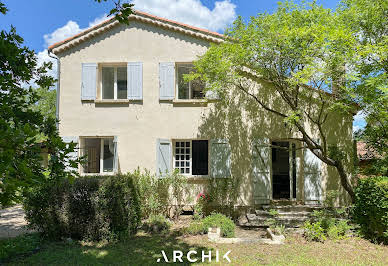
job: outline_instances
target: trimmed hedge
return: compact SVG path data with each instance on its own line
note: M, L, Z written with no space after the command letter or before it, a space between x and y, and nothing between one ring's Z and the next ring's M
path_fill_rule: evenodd
M356 196L355 199L355 203L353 209L353 220L360 225L361 233L366 237L375 241L388 243L388 177L367 177L369 178L360 179L355 191Z
M73 181L64 180L56 182L49 182L37 188L32 189L26 196L24 203L25 215L30 227L41 232L46 236L52 238L66 238L95 240L110 239L123 234L128 235L135 234L140 223L140 209L139 196L131 174L102 177L85 177L77 178Z

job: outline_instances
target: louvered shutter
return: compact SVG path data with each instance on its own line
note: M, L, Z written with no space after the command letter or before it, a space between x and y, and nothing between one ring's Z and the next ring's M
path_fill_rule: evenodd
M97 64L95 63L83 63L82 66L82 74L81 95L81 100L95 100L96 98L96 89L97 69Z
M175 83L175 64L172 62L165 62L159 64L159 74L160 96L160 100L173 100L175 95L174 96L175 91L174 87Z
M113 171L116 173L118 173L118 137L116 136L114 136L113 143L114 147L114 151L113 166Z
M171 173L172 169L172 144L170 140L162 139L158 139L157 142L156 152L157 152L157 170L156 174L159 176L163 176L167 173Z
M321 200L322 195L321 178L321 160L312 152L306 147L304 151L304 192L305 202L308 204L314 204L319 203L322 199Z
M252 166L253 190L253 195L255 204L268 204L271 198L271 178L270 174L271 160L271 149L268 137L262 139L257 139L252 142Z
M214 139L210 141L210 173L211 177L226 178L231 176L231 151L230 146L227 140Z
M127 93L128 99L133 100L142 100L143 96L143 67L142 62L128 62L127 65Z

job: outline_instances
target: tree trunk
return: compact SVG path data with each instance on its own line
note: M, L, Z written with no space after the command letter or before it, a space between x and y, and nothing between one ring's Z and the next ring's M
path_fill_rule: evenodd
M337 162L335 166L340 177L341 184L343 188L347 191L351 198L352 203L354 203L355 199L355 194L353 189L351 185L348 180L347 175L343 167L342 163L338 162Z

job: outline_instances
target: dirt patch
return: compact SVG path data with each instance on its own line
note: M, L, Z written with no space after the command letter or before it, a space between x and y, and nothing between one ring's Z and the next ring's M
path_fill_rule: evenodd
M14 237L24 233L29 232L29 231L26 227L27 223L25 219L25 215L21 205L17 205L12 207L0 210L0 238L5 238Z

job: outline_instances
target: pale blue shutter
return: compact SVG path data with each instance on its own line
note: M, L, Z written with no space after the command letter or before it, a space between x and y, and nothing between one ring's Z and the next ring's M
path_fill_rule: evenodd
M231 151L230 146L227 140L221 140L215 139L217 140L211 140L210 143L210 159L210 173L211 177L217 177L226 178L231 176Z
M305 203L310 204L318 203L322 200L321 173L321 160L312 152L306 147L304 151L304 191Z
M128 62L127 67L127 93L128 99L133 100L142 100L143 94L143 69L142 62Z
M78 171L78 168L71 167L69 160L77 160L78 158L78 136L65 136L63 137L62 138L64 143L68 143L67 144L72 142L77 144L73 152L68 153L68 157L65 159L66 171Z
M164 139L158 139L157 142L156 153L157 151L157 166L156 173L158 176L162 176L167 173L171 173L172 169L172 144L170 140Z
M116 136L115 135L113 141L114 147L114 151L113 168L113 172L118 173L118 137Z
M160 96L160 100L173 100L175 95L174 96L175 90L174 88L175 84L175 64L172 62L165 62L159 64L159 74Z
M81 100L95 100L96 98L96 90L97 70L97 64L95 63L83 63L82 66L82 74L81 95Z
M253 192L254 204L268 204L271 198L271 177L270 173L271 161L271 150L270 143L268 138L261 139L255 140L252 143L252 164Z

